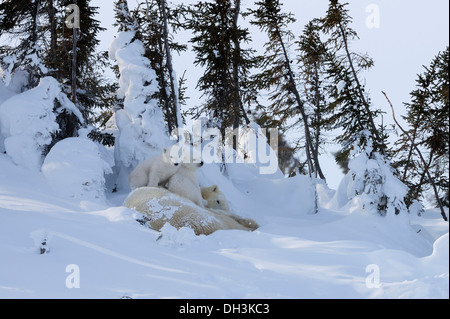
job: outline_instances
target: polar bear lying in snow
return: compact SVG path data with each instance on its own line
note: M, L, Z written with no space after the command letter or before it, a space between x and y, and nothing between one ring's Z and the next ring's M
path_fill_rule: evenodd
M131 193L125 201L124 206L137 211L145 215L151 228L158 231L168 222L174 227L178 229L185 227L189 227L193 229L196 235L208 235L218 230L230 230L232 229L252 231L258 228L257 223L252 220L244 219L223 210L219 210L207 209L200 207L192 202L163 188L153 187L143 187L135 190Z

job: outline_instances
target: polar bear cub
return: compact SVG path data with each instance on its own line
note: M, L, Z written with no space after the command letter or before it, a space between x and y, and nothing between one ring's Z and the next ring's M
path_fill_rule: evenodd
M205 202L203 199L197 173L199 168L200 168L205 164L202 162L200 163L183 163L179 169L169 180L167 189L171 192L185 198L190 200L201 208L205 208Z
M207 201L206 207L210 209L218 210L222 210L228 212L230 211L230 209L226 198L224 194L220 191L218 185L214 185L210 187L203 187L201 188L201 192L203 199Z
M156 187L160 185L164 186L173 175L177 173L181 166L181 164L173 160L170 154L170 150L164 149L161 155L150 158L140 163L132 172L129 176L129 183L132 190L142 187Z
M258 229L259 225L255 221L251 219L246 219L232 213L228 204L228 202L224 194L222 193L217 185L214 185L210 187L205 187L201 188L202 195L203 199L207 201L206 208L216 213L220 213L222 215L227 216L235 220L239 224L246 227L247 229L254 230Z

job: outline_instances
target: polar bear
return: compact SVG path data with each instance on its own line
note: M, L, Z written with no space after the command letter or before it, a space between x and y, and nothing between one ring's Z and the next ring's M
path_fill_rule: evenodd
M205 203L202 196L201 189L199 184L197 172L204 164L203 162L199 163L182 163L179 169L174 175L169 178L167 189L171 192L190 200L194 203L202 208L205 208Z
M203 187L201 188L201 192L203 199L207 201L206 206L206 207L210 209L221 210L228 212L230 211L230 209L226 198L224 194L220 191L218 185L214 185L210 187Z
M201 208L189 200L170 192L164 188L154 187L143 187L133 191L124 202L124 206L137 211L145 215L150 228L159 231L167 222L174 227L178 229L185 227L193 229L196 235L209 235L218 230L244 230L248 231L255 230L256 223L253 221L242 219L243 224L231 216L218 212ZM247 227L247 225L252 223L253 227Z
M164 186L168 181L180 168L181 164L173 160L169 149L164 149L161 155L150 158L140 163L132 172L129 176L129 182L131 189L148 186L152 187L156 187L160 185Z
M259 226L254 220L250 219L246 219L231 213L229 205L227 200L225 196L219 189L218 185L214 185L210 187L202 187L201 190L203 199L207 201L206 208L220 214L225 215L233 219L242 225L251 230L255 230L259 228Z

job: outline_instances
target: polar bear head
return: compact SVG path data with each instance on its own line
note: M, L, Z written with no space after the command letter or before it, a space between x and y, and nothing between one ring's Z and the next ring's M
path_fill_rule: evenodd
M210 187L201 188L203 199L207 201L207 203L206 207L212 209L217 210L230 211L230 209L228 203L224 194L220 191L218 185L214 185Z
M164 148L163 151L162 155L164 162L165 162L177 167L181 165L181 163L179 160L179 158L173 155L170 149Z

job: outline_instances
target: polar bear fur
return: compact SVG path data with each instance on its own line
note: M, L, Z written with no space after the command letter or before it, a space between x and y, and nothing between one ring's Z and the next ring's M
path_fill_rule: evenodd
M256 222L249 220L245 220L237 216L228 214L218 211L204 209L194 204L194 203L163 188L153 187L145 187L134 190L125 201L124 206L137 211L145 215L151 228L158 231L167 223L178 229L185 227L189 227L193 229L196 235L208 235L218 230L229 230L233 229L242 230L255 230L257 226ZM247 225L254 225L248 228Z
M197 172L199 168L203 166L203 163L183 163L180 168L169 180L167 189L171 192L187 199L193 202L200 207L205 208L205 204L202 196L201 189L199 184Z
M218 185L214 185L210 187L203 187L201 188L201 192L203 199L207 201L206 207L210 209L221 210L228 212L230 211L230 209L226 198L224 194L220 191Z
M164 186L173 175L180 169L181 165L178 163L173 161L170 154L170 150L164 149L161 155L150 158L140 163L132 172L129 176L129 182L131 189L134 189L147 186L150 187Z
M225 196L219 189L218 185L214 185L210 187L205 187L201 188L202 194L203 199L207 201L206 208L222 214L227 215L235 220L240 224L246 227L251 230L255 230L259 228L258 224L253 220L249 219L245 219L236 215L231 213L229 205L227 200Z

